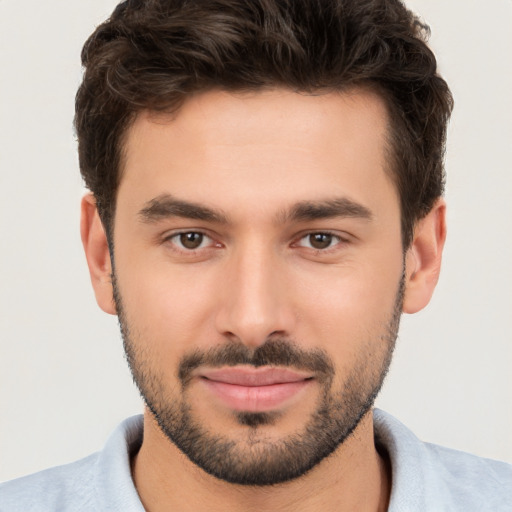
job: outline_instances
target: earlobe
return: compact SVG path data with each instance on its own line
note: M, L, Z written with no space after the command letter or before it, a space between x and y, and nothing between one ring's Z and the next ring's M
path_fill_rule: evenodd
M95 294L97 302L101 309L107 313L115 315L116 311L113 296L112 277L111 279L112 269L109 248L106 234L97 210L96 203L93 195L89 193L82 198L81 207L81 238L85 253L90 274L91 281Z
M446 205L443 199L439 199L429 213L415 225L413 241L406 254L406 276L405 293L403 309L404 313L415 313L424 308L430 301L439 277L441 267L442 253L446 237Z

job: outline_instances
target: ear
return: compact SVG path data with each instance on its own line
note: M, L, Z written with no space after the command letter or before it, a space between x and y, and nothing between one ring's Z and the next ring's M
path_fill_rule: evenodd
M81 237L86 257L91 279L97 302L101 309L107 313L115 315L116 311L113 296L112 277L111 279L112 270L109 249L106 234L98 213L95 200L93 195L89 193L82 198L81 207Z
M442 253L446 237L446 205L443 199L439 199L429 213L415 225L412 243L406 254L406 276L405 293L403 309L404 313L416 313L425 307L430 301L439 277L441 267Z

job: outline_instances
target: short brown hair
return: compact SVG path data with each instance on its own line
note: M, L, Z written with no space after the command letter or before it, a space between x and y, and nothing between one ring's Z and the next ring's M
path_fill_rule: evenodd
M428 213L444 188L443 161L447 124L454 103L446 82L437 74L436 59L426 43L429 31L399 0L127 0L118 5L109 19L98 27L83 46L82 61L86 71L77 94L75 124L78 140L80 168L86 185L94 194L102 221L110 237L120 176L123 135L141 110L170 111L178 109L190 94L217 88L232 91L247 91L273 87L285 87L298 92L316 92L324 90L343 90L359 86L372 87L386 101L390 117L389 144L391 174L400 196L403 247L410 245L415 222Z

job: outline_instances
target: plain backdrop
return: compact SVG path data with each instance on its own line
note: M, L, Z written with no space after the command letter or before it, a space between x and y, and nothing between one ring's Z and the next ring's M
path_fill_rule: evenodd
M124 361L116 318L103 314L95 304L79 236L79 201L83 192L72 126L74 95L81 76L79 53L86 36L113 10L115 0L0 0L0 481L77 459L101 448L111 430L126 416L141 412L141 403ZM432 28L431 44L438 56L440 68L451 87L457 104L450 127L446 167L449 232L440 284L430 306L424 312L403 319L394 363L378 405L398 417L422 439L512 463L512 337L510 328L512 312L512 60L512 0L411 0L407 2Z

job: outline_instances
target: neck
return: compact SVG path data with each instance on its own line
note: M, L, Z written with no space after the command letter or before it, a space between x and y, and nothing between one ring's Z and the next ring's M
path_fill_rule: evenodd
M285 512L335 511L340 512L357 510L363 512L386 511L388 505L391 485L389 464L379 455L374 444L373 419L371 411L363 418L354 432L336 451L303 476L289 482L270 486L244 486L227 483L208 474L194 464L166 438L147 410L144 417L144 439L140 450L132 462L133 478L140 497L147 512L157 512L174 509L184 512L250 512L255 511L262 512L279 510Z

